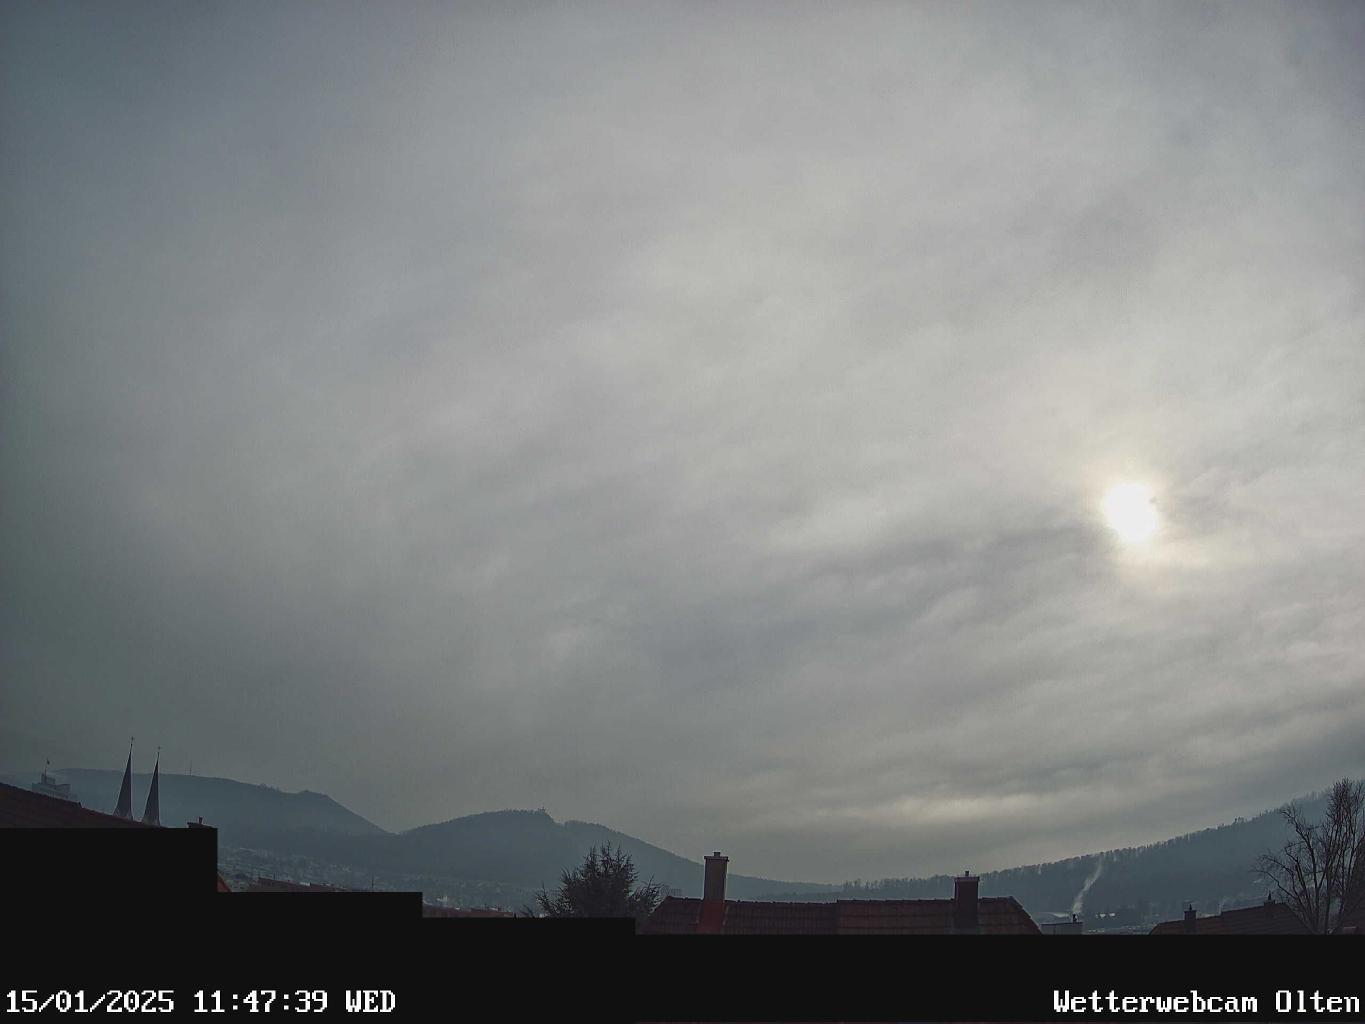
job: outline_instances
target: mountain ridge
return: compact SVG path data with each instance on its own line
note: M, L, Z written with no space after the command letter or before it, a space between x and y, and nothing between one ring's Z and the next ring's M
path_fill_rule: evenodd
M524 894L556 886L562 872L578 866L588 849L608 842L632 856L641 880L652 880L679 894L700 895L703 864L603 824L576 819L556 821L545 808L481 811L396 832L384 830L323 793L307 790L295 792L218 777L161 774L162 820L172 825L199 817L218 828L222 847L270 852L282 858L302 858L374 873L504 884ZM1117 848L982 873L981 895L1012 895L1033 913L1085 912L1087 908L1145 907L1153 913L1177 916L1185 902L1211 913L1265 895L1250 871L1256 855L1281 843L1285 828L1273 808L1253 816L1133 847ZM952 876L944 874L841 884L789 881L730 873L727 894L735 899L827 900L845 898L938 898L952 893ZM59 769L51 774L70 783L85 806L111 808L123 773L104 769ZM150 775L134 774L134 810L145 800ZM1325 795L1319 791L1296 799L1311 815L1319 812ZM26 789L38 775L10 775L0 778Z
M161 772L159 776L160 817L167 825L176 826L201 817L222 831L267 829L322 828L343 834L380 834L386 831L327 795L309 790L291 792L263 784L244 783L230 778ZM70 783L75 797L87 808L112 812L124 773L109 769L66 768L49 770L60 781ZM150 787L151 773L133 773L133 808L139 816ZM38 779L37 771L29 775L4 775L0 779L25 789Z

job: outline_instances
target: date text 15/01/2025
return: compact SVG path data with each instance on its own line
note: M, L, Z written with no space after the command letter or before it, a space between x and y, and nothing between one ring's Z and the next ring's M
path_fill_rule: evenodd
M83 989L11 989L6 994L6 1010L10 1013L41 1013L51 1010L61 1013L118 1012L171 1013L186 1007L196 1015L245 1011L249 1012L320 1013L337 1004L343 1005L346 1012L365 1013L386 1013L395 1010L397 995L389 989L346 989L336 1003L326 989L254 989L239 991L199 989L191 993L169 989L117 989L90 991Z

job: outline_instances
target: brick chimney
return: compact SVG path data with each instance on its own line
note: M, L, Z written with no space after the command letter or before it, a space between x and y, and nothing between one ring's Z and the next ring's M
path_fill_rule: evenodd
M725 910L725 892L728 857L723 856L718 850L705 858L704 892L697 927L698 933L719 934L723 929Z
M963 875L954 879L954 930L961 932L974 932L979 931L978 894L979 876L972 876L968 869Z

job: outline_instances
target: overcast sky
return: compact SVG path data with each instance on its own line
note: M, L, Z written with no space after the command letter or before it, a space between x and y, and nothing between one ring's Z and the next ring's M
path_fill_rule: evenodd
M994 868L1153 840L1264 808L1365 766L1365 4L374 4L234 3L4 4L0 18L0 765L121 768L131 733L144 771L161 745L164 768L323 791L390 829L511 806L598 821L692 857L721 848L742 873L820 880ZM1120 481L1150 486L1161 527L1149 541L1126 544L1104 519L1101 498Z

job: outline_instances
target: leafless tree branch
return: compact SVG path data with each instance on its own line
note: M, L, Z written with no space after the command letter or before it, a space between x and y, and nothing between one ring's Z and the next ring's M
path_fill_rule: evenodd
M1322 821L1313 823L1299 806L1293 802L1280 811L1292 835L1278 853L1267 852L1258 858L1255 869L1272 884L1275 894L1292 909L1306 928L1315 933L1335 933L1348 926L1365 924L1365 835L1365 782L1342 779L1333 785Z

